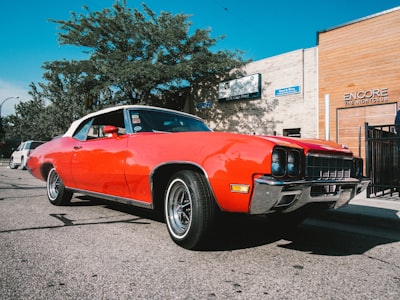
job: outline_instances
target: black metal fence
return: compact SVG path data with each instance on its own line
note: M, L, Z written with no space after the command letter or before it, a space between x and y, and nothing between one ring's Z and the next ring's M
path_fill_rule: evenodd
M366 167L366 175L372 180L367 190L367 197L370 197L371 195L378 196L388 195L393 196L396 192L400 197L400 161L399 153L400 149L400 138L397 137L394 125L388 125L370 126L365 122L366 142L366 157L365 161Z

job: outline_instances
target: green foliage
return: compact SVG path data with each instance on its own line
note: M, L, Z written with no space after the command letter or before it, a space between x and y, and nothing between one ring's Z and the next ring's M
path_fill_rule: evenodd
M100 92L105 89L112 92L105 97L101 93L97 95L98 104L108 105L119 103L135 104L139 103L152 104L157 103L167 95L192 92L200 82L217 82L233 69L238 68L244 63L240 57L241 52L219 51L214 53L209 50L223 37L211 38L209 29L196 29L193 34L189 33L191 23L187 20L189 16L182 14L173 15L168 12L161 12L159 17L143 3L143 13L137 9L131 9L118 2L111 9L105 9L99 12L91 12L86 8L86 15L72 13L71 20L65 21L53 21L60 26L59 40L61 44L72 45L89 49L91 54L89 60L92 72L96 74L96 87ZM168 107L168 102L163 102ZM81 70L85 72L83 65Z
M22 141L30 139L39 140L45 140L52 136L48 131L50 127L47 119L46 107L43 101L39 99L34 99L27 102L21 102L15 106L15 111L16 111L15 115L12 115L5 118L7 128L6 130L8 139L17 138Z
M16 115L10 120L14 125L13 133L31 137L35 135L50 136L66 131L71 121L89 112L112 105L125 104L144 104L161 106L182 110L186 102L206 89L215 89L218 83L231 75L231 70L239 70L246 62L241 57L241 51L210 51L223 37L212 38L208 29L190 30L189 15L180 14L174 15L168 12L161 12L158 16L143 3L142 10L128 8L125 1L116 1L112 8L91 12L88 7L83 7L85 14L71 13L70 20L52 20L59 28L59 44L80 47L87 55L87 59L76 61L67 60L47 62L43 65L45 83L31 84L32 101L17 106Z

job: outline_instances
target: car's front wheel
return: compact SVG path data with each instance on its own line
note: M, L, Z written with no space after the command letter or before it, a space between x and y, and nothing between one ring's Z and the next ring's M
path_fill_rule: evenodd
M73 193L70 190L66 189L62 180L59 176L55 168L52 168L49 173L47 177L47 183L46 185L48 198L51 204L59 206L63 205L67 205L70 201L72 197Z
M184 170L176 173L170 180L167 187L164 200L165 217L168 230L171 237L177 244L187 249L195 249L201 247L207 236L215 220L215 203L206 179L204 175L194 171Z
M18 165L14 163L14 159L11 157L9 161L9 165L10 169L15 169L19 166Z

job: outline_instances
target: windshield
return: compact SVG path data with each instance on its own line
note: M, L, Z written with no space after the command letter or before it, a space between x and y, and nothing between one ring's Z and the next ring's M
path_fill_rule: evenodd
M130 118L134 132L182 132L205 131L211 131L201 120L188 116L177 114L171 112L157 111L135 110L137 111L130 111Z

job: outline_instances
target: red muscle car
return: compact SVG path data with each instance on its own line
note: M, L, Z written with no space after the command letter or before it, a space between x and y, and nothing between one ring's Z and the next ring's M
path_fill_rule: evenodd
M85 194L151 209L163 209L169 234L176 243L188 249L197 248L206 240L219 211L256 215L265 214L274 214L286 220L293 216L305 213L315 206L326 209L343 206L367 187L369 181L362 176L363 164L361 159L354 157L351 151L335 143L328 141L271 136L261 136L211 131L200 118L181 112L147 106L130 105L108 108L88 115L74 122L63 136L39 146L30 156L27 166L32 175L47 182L47 193L49 201L55 205L65 205L69 203L74 192Z

